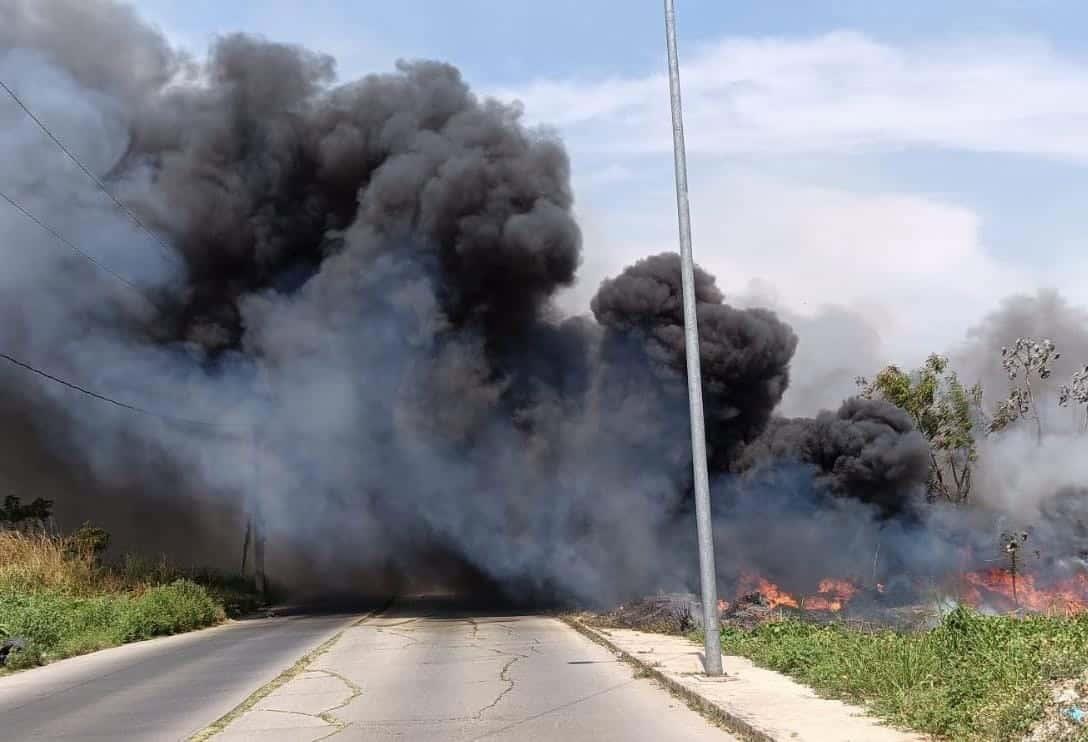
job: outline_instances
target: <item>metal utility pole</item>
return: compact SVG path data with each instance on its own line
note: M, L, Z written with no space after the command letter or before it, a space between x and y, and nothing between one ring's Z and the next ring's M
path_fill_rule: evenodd
M705 632L705 669L708 676L721 676L723 672L716 583L716 574L706 453L699 345L694 282L690 217L677 43L675 0L664 0L674 146L675 174L679 228L690 418L703 614L703 624Z

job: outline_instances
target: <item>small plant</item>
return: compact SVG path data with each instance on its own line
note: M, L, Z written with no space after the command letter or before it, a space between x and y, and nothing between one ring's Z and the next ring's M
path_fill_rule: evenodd
M1019 572L1020 564L1019 552L1021 548L1028 540L1028 532L1004 532L1001 537L1003 548L1009 563L1008 567L1011 578L1012 595L1014 606L1019 609L1017 590L1017 576Z

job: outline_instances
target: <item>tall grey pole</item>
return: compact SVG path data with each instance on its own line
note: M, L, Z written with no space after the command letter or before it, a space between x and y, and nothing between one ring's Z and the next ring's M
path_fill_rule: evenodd
M723 675L716 583L716 574L706 455L699 344L694 283L686 160L677 46L675 0L665 0L665 13L674 146L675 173L681 261L687 368L694 481L705 641L705 669L708 676Z

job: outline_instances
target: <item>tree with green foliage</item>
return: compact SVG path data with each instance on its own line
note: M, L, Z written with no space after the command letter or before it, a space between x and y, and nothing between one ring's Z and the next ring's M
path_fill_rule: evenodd
M943 499L956 503L966 502L970 495L973 469L978 456L974 436L977 418L974 411L981 406L982 389L979 383L967 389L959 380L955 372L949 369L948 358L931 354L921 369L908 373L893 365L885 368L871 381L863 377L856 379L863 398L880 399L898 407L909 414L918 430L929 441L931 464L929 491L931 499Z

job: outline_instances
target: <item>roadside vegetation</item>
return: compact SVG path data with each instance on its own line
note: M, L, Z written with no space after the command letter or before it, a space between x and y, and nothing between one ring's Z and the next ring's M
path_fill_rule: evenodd
M1039 616L1027 617L983 616L965 608L958 608L947 615L938 627L923 632L867 631L842 624L818 625L796 620L771 621L749 630L726 627L722 633L724 652L749 658L756 664L791 676L825 696L861 703L887 722L949 740L1021 740L1034 728L1054 704L1052 690L1063 682L1084 678L1088 665L1088 616L1058 617ZM1087 738L1082 727L1068 723L1069 736L1046 736L1047 740L1078 740Z
M103 559L109 540L107 532L86 525L71 536L50 535L41 528L13 527L0 529L0 642L18 642L0 666L0 673L36 666L54 660L129 642L207 627L258 607L260 600L251 581L237 577L178 569L163 561L148 561L129 556L111 564Z

